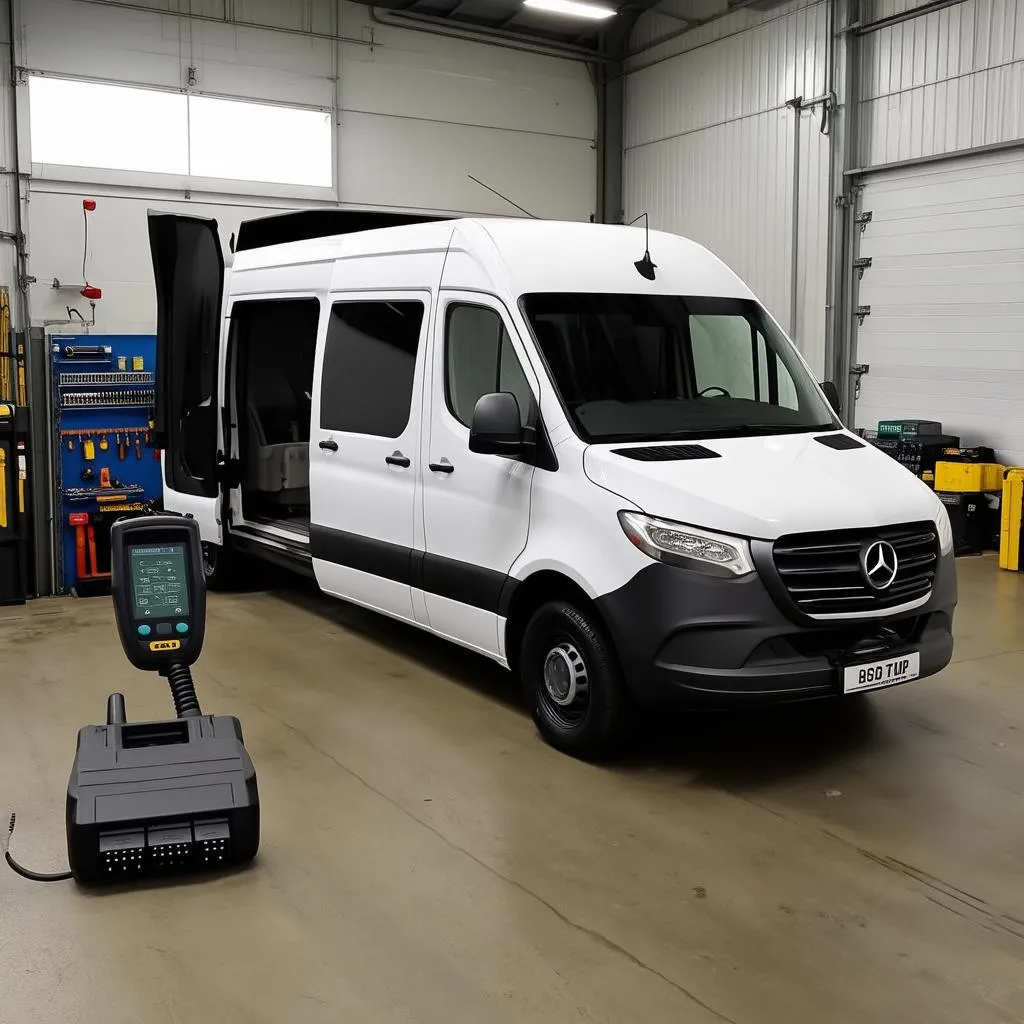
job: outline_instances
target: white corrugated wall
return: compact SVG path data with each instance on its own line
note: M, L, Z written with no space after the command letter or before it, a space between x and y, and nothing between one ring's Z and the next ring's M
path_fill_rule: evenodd
M647 209L654 224L691 236L708 245L745 278L794 337L814 368L823 369L828 224L831 208L828 174L829 141L816 130L817 113L802 116L797 281L800 290L796 324L789 325L793 113L783 105L794 96L815 97L825 90L826 3L804 0L763 13L740 11L651 47L655 40L679 30L679 21L662 13L645 16L638 23L631 42L634 54L628 65L623 200L629 218ZM858 139L849 165L865 169L911 159L936 157L1024 139L1024 4L1019 0L968 0L858 37L860 90ZM909 11L924 0L877 0L861 4L860 21L865 23Z
M744 278L791 334L814 369L821 372L824 360L825 302L828 190L828 139L819 132L820 110L806 110L797 117L786 102L797 97L811 99L825 92L827 11L823 1L796 3L764 15L740 11L638 55L628 64L624 167L624 202L628 220L647 210L652 224L693 238L706 245ZM800 143L797 262L793 265L793 212L794 132L799 122ZM633 41L634 50L650 42L651 28L642 20ZM797 287L796 320L791 322L791 291L795 275ZM654 20L662 33L674 23L659 15Z
M1024 372L1024 13L1022 0L968 0L879 30L864 38L862 47L859 164L868 170L856 177L858 209L872 218L855 237L859 255L872 261L857 284L857 305L869 313L855 329L855 361L871 368L861 380L855 423L871 429L882 418L913 417L936 419L965 443L994 446L1000 459L1016 463L1024 456L1024 426L1020 398ZM902 12L904 0L878 0L875 18Z
M968 0L962 3L879 30L864 37L862 43L859 165L869 167L1024 139L1024 4L1019 0ZM907 6L905 0L880 0L873 14L875 19L902 12Z
M987 444L1010 464L1024 464L1024 212L1024 147L892 169L868 176L859 202L873 216L859 240L859 254L872 260L860 284L857 302L872 309L857 333L857 361L869 365L856 408L856 425L871 428L881 419L901 417L939 420L966 444Z

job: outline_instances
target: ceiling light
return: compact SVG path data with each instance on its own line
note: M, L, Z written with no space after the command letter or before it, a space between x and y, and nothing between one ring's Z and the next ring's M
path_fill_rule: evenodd
M603 20L613 16L617 13L614 9L576 0L524 0L524 6L553 13L596 20Z

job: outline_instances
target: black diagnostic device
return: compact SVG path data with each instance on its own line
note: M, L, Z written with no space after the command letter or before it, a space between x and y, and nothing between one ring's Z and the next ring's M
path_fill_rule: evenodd
M108 697L106 724L81 728L67 794L67 839L71 874L81 883L117 882L172 873L216 868L251 860L257 854L260 830L259 801L255 770L244 747L241 726L236 717L203 715L188 668L199 656L204 640L206 603L199 528L195 521L169 515L118 521L111 529L112 589L117 626L124 651L135 668L161 673L171 686L176 718L165 721L128 723L123 694Z
M191 666L197 659L203 646L205 623L205 587L198 525L194 520L175 517L152 517L118 521L111 529L112 594L120 639L128 659L136 668L164 673L172 665Z

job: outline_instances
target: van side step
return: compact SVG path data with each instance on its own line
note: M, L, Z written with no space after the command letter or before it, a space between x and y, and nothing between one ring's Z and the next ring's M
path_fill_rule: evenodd
M308 545L293 542L281 537L270 538L258 532L243 528L234 528L230 534L232 544L240 553L254 557L310 578L316 578Z

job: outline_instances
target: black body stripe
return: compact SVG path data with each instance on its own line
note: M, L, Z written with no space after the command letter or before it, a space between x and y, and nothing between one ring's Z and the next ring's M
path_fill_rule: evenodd
M413 576L411 565L413 549L346 532L311 524L310 533L310 548L313 557L338 564L400 583L411 584Z
M423 560L423 576L422 589L430 593L491 612L497 613L501 593L507 579L507 574L441 556L425 553Z
M518 582L507 574L468 563L347 532L311 524L310 533L310 547L313 557L405 584L448 599L507 617L513 594Z

